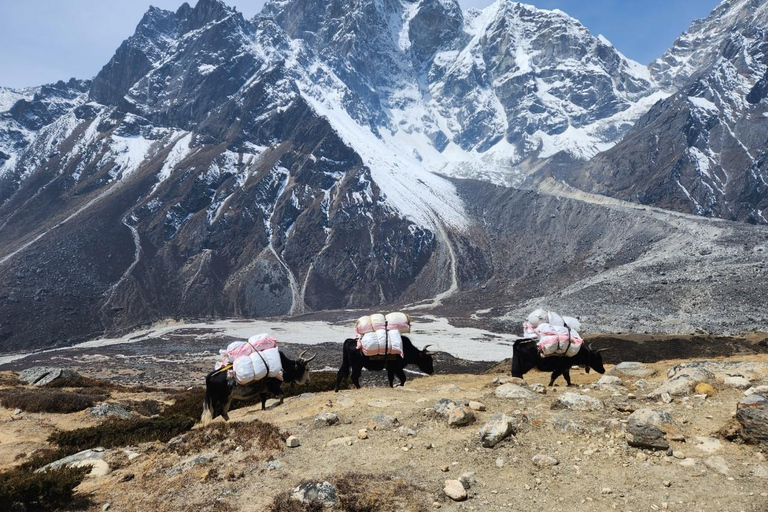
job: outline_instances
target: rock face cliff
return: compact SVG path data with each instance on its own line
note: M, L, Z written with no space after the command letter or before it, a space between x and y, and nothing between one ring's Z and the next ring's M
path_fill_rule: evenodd
M768 141L768 129L765 78L768 71L768 7L764 2L745 0L729 0L722 3L708 18L694 22L666 53L650 66L653 78L673 95L656 104L630 131L619 144L590 161L584 169L572 170L568 178L574 184L601 193L628 200L701 215L764 224L768 221L768 173L765 148Z
M584 273L632 264L670 233L663 223L644 226L635 218L622 229L604 229L603 220L620 221L636 215L632 208L574 196L564 202L542 177L548 168L583 188L689 212L680 197L650 189L657 175L639 178L623 167L643 162L633 138L656 122L680 127L684 140L666 136L664 150L674 153L682 143L689 158L711 166L690 175L725 198L713 206L682 177L677 181L702 208L695 213L762 222L761 156L756 153L766 90L765 66L754 62L749 76L724 56L703 55L685 60L698 69L713 62L709 74L689 74L700 89L675 92L681 72L672 65L687 58L683 42L649 70L633 62L565 14L501 0L482 11L462 11L454 0L272 1L251 21L219 0L202 0L172 12L150 7L134 32L92 81L70 80L28 91L0 91L0 349L65 344L170 317L276 316L339 308L376 308L385 304L457 307L457 312L507 300L541 299L585 278ZM709 148L729 147L719 161L755 161L748 173L717 169ZM750 56L759 43L758 20L744 30L743 48ZM577 226L581 239L558 243L579 216L595 222ZM527 189L506 191L460 179L471 178ZM630 249L603 266L606 247ZM573 175L574 164L607 149L592 159L586 171ZM607 288L626 275L616 272L594 286ZM696 122L680 121L678 103L686 105ZM548 284L530 285L545 268L552 271ZM648 197L620 192L626 187L645 187ZM640 319L655 307L650 298L635 315ZM736 105L760 116L742 119ZM531 249L549 243L555 254ZM723 4L726 14L745 1ZM722 55L734 55L724 41ZM763 247L757 238L748 250Z

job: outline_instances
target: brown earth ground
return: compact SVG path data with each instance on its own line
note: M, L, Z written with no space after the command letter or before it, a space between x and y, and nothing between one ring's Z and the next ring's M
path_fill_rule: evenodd
M335 480L348 473L364 474L373 487L386 487L386 475L411 485L399 487L405 495L396 496L409 506L367 508L374 510L579 511L623 510L734 511L768 511L768 447L746 445L719 438L719 445L708 449L700 440L718 437L717 431L730 422L744 391L720 385L717 395L676 398L671 404L641 399L646 392L635 387L636 378L623 377L625 387L598 390L590 386L601 376L574 368L571 375L576 386L568 389L599 398L606 404L603 412L553 411L550 406L566 389L563 383L530 401L496 398L493 380L506 374L441 375L409 381L404 388L371 387L337 393L325 392L287 398L284 404L261 411L259 405L232 411L230 423L258 420L275 424L285 433L297 436L302 444L296 448L266 449L245 446L223 449L221 443L198 443L182 455L159 441L129 448L142 455L129 462L117 448L111 456L113 470L108 476L87 478L77 490L91 499L87 510L138 511L267 511L276 495L289 491L305 480ZM98 424L87 411L70 414L30 414L0 408L0 468L14 466L17 456L45 447L49 433ZM684 440L670 442L675 456L628 447L622 429L630 410L644 406L667 410L675 419ZM427 411L441 398L482 401L488 410L476 413L477 423L464 427L448 427L446 420ZM478 430L492 414L502 412L526 420L517 435L491 449L480 447ZM467 472L474 473L468 501L453 503L442 491L445 479L455 479ZM358 439L358 433L378 414L396 415L402 427L389 430L368 430L368 439ZM666 371L683 360L670 360L648 364L658 372L647 380L652 384L666 379ZM162 399L162 393L113 393L110 401ZM768 363L766 354L711 358L718 361ZM316 413L335 412L342 421L332 426L314 426ZM532 464L532 456L541 453L557 458L557 466L540 468ZM526 383L547 383L550 375L534 371L526 375ZM713 455L722 457L728 468L720 472L704 462ZM753 384L768 384L768 374L761 374ZM383 491L372 499L393 499Z

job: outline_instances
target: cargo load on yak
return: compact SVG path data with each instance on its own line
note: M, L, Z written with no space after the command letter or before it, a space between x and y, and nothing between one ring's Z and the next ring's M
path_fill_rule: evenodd
M230 364L232 365L232 370L238 383L244 385L269 377L277 378L281 380L283 372L281 359L277 344L277 340L267 334L258 334L250 338L245 342L233 342L226 349L219 352L223 357L222 361L217 364L217 369Z
M576 318L565 316L561 317L557 313L538 308L527 317L527 321L523 323L524 337L536 340L538 349L542 357L557 356L573 357L578 353L584 342L577 331L581 328L581 324Z
M356 323L356 330L358 342L357 347L365 355L371 357L385 357L393 355L403 357L403 345L401 333L410 333L410 318L407 314L396 312L385 315L375 314L359 318Z

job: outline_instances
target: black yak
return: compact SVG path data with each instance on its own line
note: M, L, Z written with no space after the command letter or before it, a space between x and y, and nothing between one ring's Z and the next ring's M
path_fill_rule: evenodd
M569 371L572 366L585 366L587 373L591 368L601 374L605 373L601 352L608 350L607 348L595 350L585 344L574 357L556 356L542 357L539 352L535 341L518 341L514 343L511 370L512 376L522 378L524 374L535 367L541 371L552 372L549 387L553 385L558 376L562 375L565 379L568 386L571 386Z
M389 385L393 387L394 376L398 377L401 387L406 381L404 367L408 364L415 364L423 372L429 375L434 374L432 355L427 349L429 345L420 350L415 347L407 336L402 336L403 348L403 357L395 356L385 359L373 358L365 355L357 347L357 339L346 339L343 344L343 359L341 367L338 371L335 392L339 391L341 383L351 372L351 380L356 388L360 388L359 379L363 368L373 371L387 370Z
M276 378L267 378L245 385L238 384L234 376L226 370L216 370L206 375L206 391L201 422L205 425L220 415L228 421L228 413L232 400L243 400L252 398L257 395L261 396L262 411L264 410L267 394L279 396L281 405L284 397L281 388L282 382L304 384L309 382L309 370L307 364L317 356L304 359L305 350L300 354L298 362L290 359L280 351L280 355L283 372L283 381Z

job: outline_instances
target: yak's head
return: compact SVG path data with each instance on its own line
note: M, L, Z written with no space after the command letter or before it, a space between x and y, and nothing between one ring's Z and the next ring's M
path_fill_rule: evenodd
M434 373L433 360L433 356L435 353L428 350L429 345L427 345L419 352L418 365L419 369L426 374L431 375Z
M592 348L592 346L588 346L587 351L588 357L586 369L588 374L590 367L596 371L601 374L605 374L605 369L603 363L603 359L601 353L610 349L607 348L597 349Z
M308 363L316 358L316 354L308 358L304 357L307 351L305 349L299 356L299 360L295 362L295 382L302 385L304 384L308 384L310 380L310 373Z

